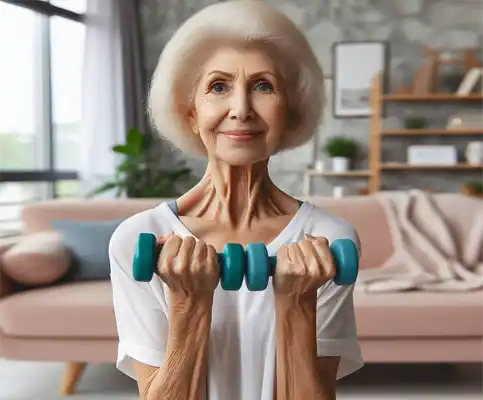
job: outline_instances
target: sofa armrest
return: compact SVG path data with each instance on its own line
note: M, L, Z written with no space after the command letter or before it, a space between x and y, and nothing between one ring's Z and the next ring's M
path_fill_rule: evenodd
M20 286L7 277L3 271L2 264L2 259L3 253L21 241L23 237L22 235L6 238L0 238L0 299L16 292L20 290Z

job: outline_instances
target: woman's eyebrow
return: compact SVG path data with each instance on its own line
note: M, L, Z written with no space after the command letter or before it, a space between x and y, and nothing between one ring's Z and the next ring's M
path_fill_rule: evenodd
M274 77L275 78L277 77L276 74L270 71L266 70L262 71L260 71L252 74L248 77L253 78L255 78L264 75L270 75ZM232 74L228 72L220 70L214 70L207 74L207 76L213 75L215 74L224 76L228 78L233 78L234 74Z

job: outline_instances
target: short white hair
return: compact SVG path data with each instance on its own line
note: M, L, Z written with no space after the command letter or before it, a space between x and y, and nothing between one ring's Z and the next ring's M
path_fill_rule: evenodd
M188 111L193 107L193 92L204 62L212 51L221 44L228 44L234 41L244 45L259 45L271 52L283 62L276 63L280 68L286 91L288 106L289 129L281 140L278 152L299 147L311 139L321 121L325 99L323 71L305 36L286 15L262 2L255 0L238 0L219 3L206 7L188 19L175 33L163 50L152 78L148 98L148 115L153 129L175 147L186 153L194 155L206 155L206 149L198 134L194 134L187 118Z

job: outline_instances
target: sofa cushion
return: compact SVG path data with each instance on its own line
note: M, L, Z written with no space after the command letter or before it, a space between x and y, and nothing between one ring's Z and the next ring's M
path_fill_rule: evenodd
M74 281L99 280L104 280L109 279L110 269L108 250L110 239L114 231L125 218L105 221L52 220L51 225L59 233L62 238L63 243L70 255L73 270L70 279Z
M79 282L34 289L17 293L0 300L0 327L5 334L18 337L81 338L117 338L117 332L113 309L111 285L110 281L98 281L94 282Z
M64 247L60 236L52 232L40 232L22 236L18 242L0 255L3 272L14 281L20 284L30 286L36 286L47 285L56 282L68 272L70 263L69 256Z
M354 295L358 333L360 338L405 337L437 337L472 336L479 337L483 336L483 304L481 300L483 296L483 291L451 293L435 292L413 291L394 293L371 293L355 290Z

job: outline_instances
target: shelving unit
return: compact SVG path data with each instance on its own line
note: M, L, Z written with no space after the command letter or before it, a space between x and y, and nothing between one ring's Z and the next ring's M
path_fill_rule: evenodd
M365 178L371 176L371 170L349 170L345 172L324 171L312 170L304 170L303 193L304 196L310 196L311 194L312 178L316 176L325 177L350 178Z
M440 93L425 95L399 94L384 94L382 87L382 77L378 74L374 79L371 96L370 142L369 157L369 180L368 189L369 193L374 193L380 191L381 187L381 173L386 170L483 170L483 165L471 165L467 164L447 165L414 165L406 163L394 162L383 162L381 159L381 142L384 136L426 136L430 135L445 136L478 135L483 137L483 130L466 129L456 130L435 129L395 130L382 130L382 110L385 102L434 102L437 104L439 102L478 102L483 103L483 94L472 94L464 96L452 94Z

